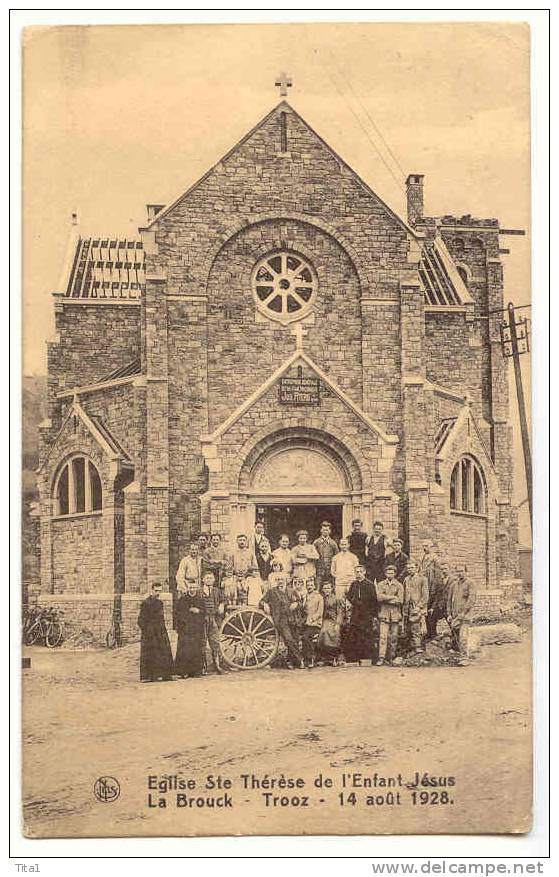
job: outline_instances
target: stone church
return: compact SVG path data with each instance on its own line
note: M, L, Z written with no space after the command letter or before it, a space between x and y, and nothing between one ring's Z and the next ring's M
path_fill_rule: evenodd
M335 536L348 533L356 516L370 533L374 519L382 521L388 536L400 535L411 554L419 554L423 538L432 538L448 561L465 561L483 600L506 590L517 576L517 537L512 495L511 433L506 362L501 353L498 310L504 306L499 220L424 215L424 176L411 173L407 179L407 218L398 217L284 99L192 187L167 206L150 205L138 239L75 236L69 248L63 283L53 295L57 334L48 344L48 418L40 428L41 599L104 636L118 594L126 633L134 629L138 604L155 580L172 589L177 565L193 535L218 531L229 547L240 532L251 534L256 520L263 520L271 539L306 524L313 537L322 519L331 520Z

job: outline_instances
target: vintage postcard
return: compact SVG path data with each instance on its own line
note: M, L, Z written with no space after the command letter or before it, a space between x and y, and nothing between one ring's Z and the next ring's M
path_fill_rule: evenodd
M29 838L244 835L502 834L530 832L532 815L530 347L530 29L522 23L31 26L23 32L24 244L23 509L23 834Z

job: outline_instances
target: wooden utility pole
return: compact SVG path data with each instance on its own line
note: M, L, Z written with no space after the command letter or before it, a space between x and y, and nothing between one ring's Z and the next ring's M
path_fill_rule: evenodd
M507 307L508 319L501 324L501 342L504 355L513 359L517 398L526 477L528 502L531 525L532 523L532 469L530 440L519 355L529 352L528 320L525 316L517 319L514 306L510 301Z

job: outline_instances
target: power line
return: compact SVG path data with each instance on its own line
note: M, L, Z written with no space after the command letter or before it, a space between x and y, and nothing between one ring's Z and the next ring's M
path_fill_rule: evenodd
M356 112L339 87L336 81L327 67L323 63L316 48L313 49L323 67L325 68L341 99L345 102L355 118L360 127L382 162L395 181L397 186L405 193L405 188L402 180L398 178L393 170L387 162L376 144L373 140Z
M342 76L351 91L363 110L367 118L381 140L385 147L401 174L404 180L406 175L397 158L380 129L370 114L366 106L354 89L352 83L341 68L336 65L336 58L331 49L327 49L330 55L333 63L337 68L338 73Z

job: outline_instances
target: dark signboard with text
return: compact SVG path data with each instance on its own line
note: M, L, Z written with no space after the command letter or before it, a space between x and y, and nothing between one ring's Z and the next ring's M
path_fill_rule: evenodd
M300 377L285 377L280 379L279 401L283 404L292 405L320 405L320 382L318 378L298 376Z

